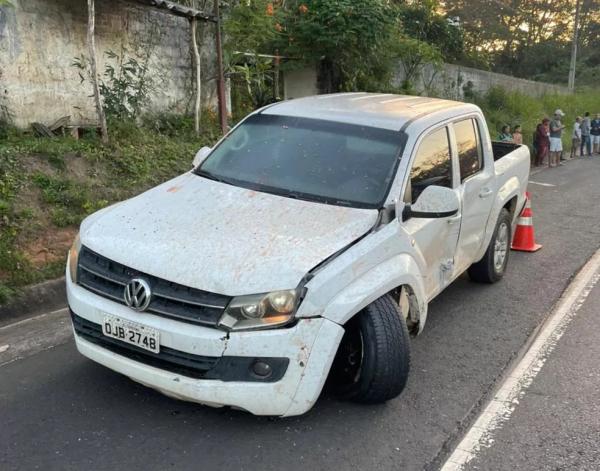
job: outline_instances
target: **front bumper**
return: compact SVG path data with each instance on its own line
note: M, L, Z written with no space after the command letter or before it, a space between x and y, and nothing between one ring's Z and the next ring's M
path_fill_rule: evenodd
M316 401L322 389L344 331L342 327L323 318L301 319L293 327L262 331L226 333L220 330L188 324L146 313L136 312L123 305L97 295L73 283L67 272L67 295L70 308L79 317L94 324L101 324L106 314L112 315L157 329L160 333L160 343L162 347L197 356L216 357L282 358L290 359L282 378L274 382L248 381L228 381L213 379L197 379L140 362L93 343L81 336L75 335L76 346L81 354L134 380L172 397L216 407L229 406L243 409L257 415L291 416L306 413Z

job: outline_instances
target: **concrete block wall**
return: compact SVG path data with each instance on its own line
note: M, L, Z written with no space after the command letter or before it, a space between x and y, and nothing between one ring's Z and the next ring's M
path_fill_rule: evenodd
M414 81L414 85L419 92L426 94L436 93L457 100L464 98L464 86L470 87L475 92L483 93L493 87L501 87L508 90L521 92L527 95L537 97L547 94L565 94L569 92L566 86L534 81L453 64L444 64L439 68L428 66L424 67L421 76ZM403 68L399 67L394 82L399 86L404 78Z
M96 123L91 86L88 82L81 84L77 69L72 66L75 56L88 55L86 40L87 29L87 3L83 0L12 0L13 7L0 7L0 91L3 105L7 106L17 126L26 127L30 122L37 121L48 124L65 115L70 115L75 123ZM132 52L142 44L153 44L145 50L150 51L151 76L155 85L149 110L183 112L192 107L192 73L189 40L190 29L188 20L170 15L155 9L123 0L98 0L96 4L96 43L99 62L98 70L101 75L108 60L104 52L111 50L119 54L124 48ZM202 55L203 106L215 106L216 100L214 33L212 24L198 23L203 32L201 51Z
M484 93L492 87L500 86L508 90L515 90L534 97L555 93L569 93L567 87L553 84L528 80L491 72L452 64L444 64L439 68L435 68L429 65L425 66L420 76L415 79L413 85L419 94L442 96L449 99L460 100L464 99L464 87L468 86L475 92ZM303 69L286 71L284 75L285 98L296 98L318 94L317 73L315 67L308 67ZM399 66L391 84L400 87L404 78L403 67Z

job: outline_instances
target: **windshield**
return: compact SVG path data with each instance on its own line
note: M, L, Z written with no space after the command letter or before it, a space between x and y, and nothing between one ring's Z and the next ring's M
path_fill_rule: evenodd
M211 154L195 173L199 175L243 187L290 197L340 205L371 208L381 208L392 180L401 149L401 132L350 124L303 118L257 114L250 117L231 133Z

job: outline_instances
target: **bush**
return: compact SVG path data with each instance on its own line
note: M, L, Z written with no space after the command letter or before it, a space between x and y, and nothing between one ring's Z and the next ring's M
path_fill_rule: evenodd
M549 94L539 98L532 97L519 92L510 91L496 86L484 94L475 94L468 100L481 107L487 120L491 135L494 139L504 124L512 125L521 124L525 144L531 144L533 134L538 123L545 117L551 117L556 109L560 108L566 115L563 122L567 127L563 134L563 139L566 149L570 149L572 126L576 116L583 116L585 111L595 112L600 109L600 90L581 90L573 95Z
M0 304L6 302L21 286L57 276L63 271L66 257L65 237L74 232L84 217L114 202L128 198L148 188L189 170L195 153L203 145L213 145L220 136L215 112L203 111L202 136L195 136L192 117L172 114L160 114L142 117L143 126L137 126L132 120L111 122L111 143L104 147L94 133L77 141L69 137L40 138L14 131L0 145ZM32 247L50 255L33 261Z

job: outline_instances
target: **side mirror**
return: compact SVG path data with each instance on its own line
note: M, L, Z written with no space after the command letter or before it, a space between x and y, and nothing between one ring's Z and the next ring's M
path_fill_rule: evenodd
M432 185L425 188L413 205L406 204L402 213L402 219L406 220L412 217L417 218L443 218L452 216L458 213L460 205L459 199L456 193L452 189L438 186Z
M197 152L193 160L193 168L197 168L208 156L210 153L212 149L210 147L204 146Z

